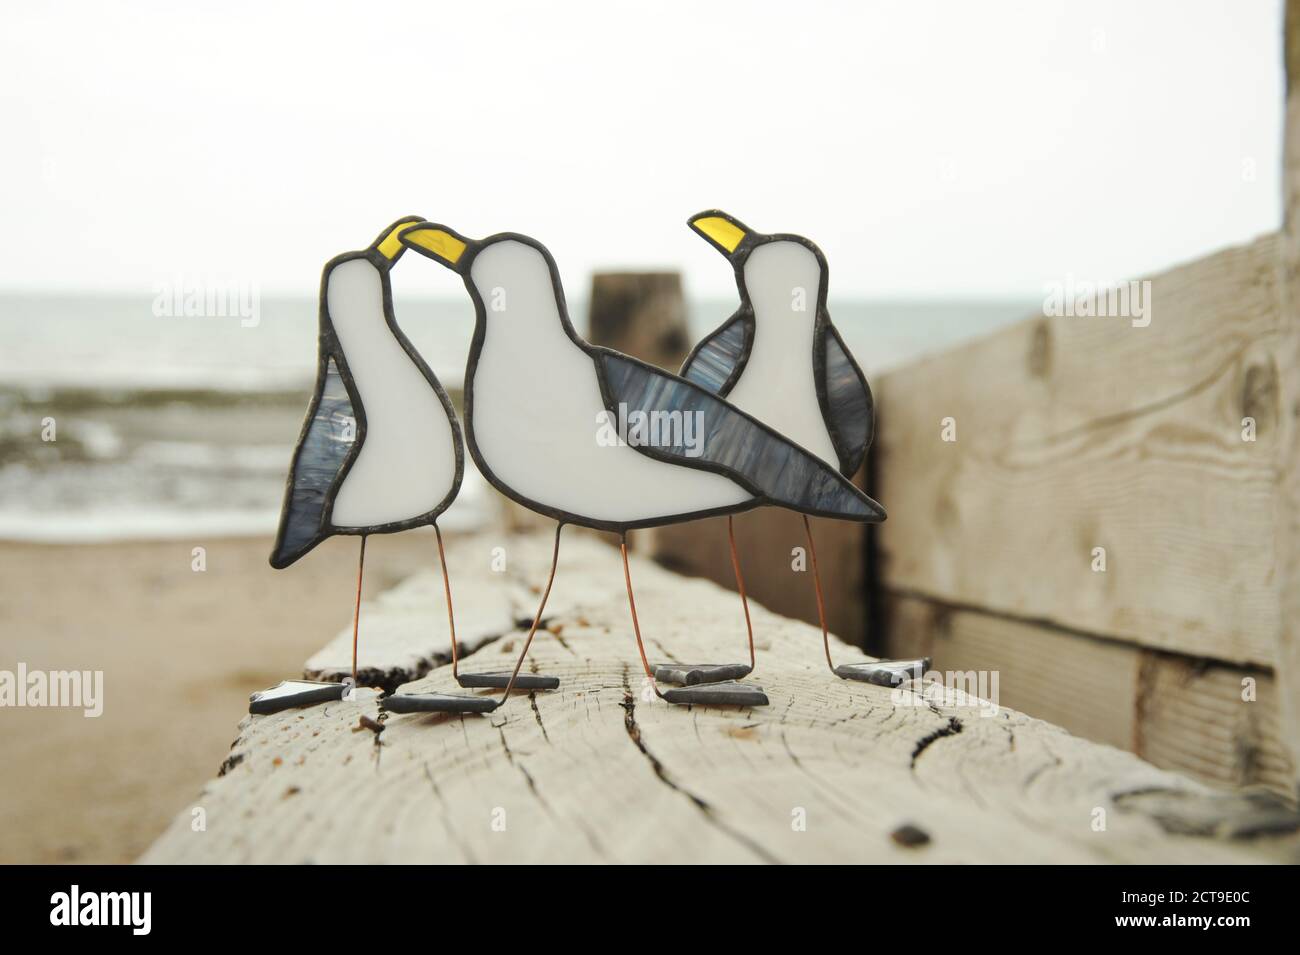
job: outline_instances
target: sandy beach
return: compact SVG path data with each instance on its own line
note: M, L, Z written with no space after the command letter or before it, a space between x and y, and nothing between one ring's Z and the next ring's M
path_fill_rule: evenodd
M0 808L0 863L133 862L176 813L190 805L225 757L251 692L301 674L303 661L351 621L358 545L350 539L332 539L284 572L268 567L269 537L77 545L0 544L0 669L14 671L21 661L31 670L103 670L104 706L99 718L85 718L81 709L17 708L5 710L0 759L6 769ZM364 592L369 598L435 559L432 531L369 538ZM206 571L192 570L193 547L206 547Z

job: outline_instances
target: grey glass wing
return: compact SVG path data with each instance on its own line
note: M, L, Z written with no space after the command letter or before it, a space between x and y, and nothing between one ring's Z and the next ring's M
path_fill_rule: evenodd
M885 510L826 463L698 385L608 349L593 350L606 391L605 399L611 414L619 414L620 404L628 416L640 411L654 441L628 441L643 454L678 464L722 473L770 503L808 514L864 522L884 521Z
M824 411L836 452L840 459L842 472L849 477L856 473L873 438L874 426L874 413L872 396L864 374L853 359L836 329L828 323L824 340Z
M752 317L742 311L735 315L711 334L700 341L684 362L680 372L682 377L699 385L712 393L726 395L739 377L752 341Z
M356 416L349 394L332 357L322 379L319 397L313 407L310 420L296 452L288 482L279 531L271 561L273 567L282 568L291 564L327 536L323 523L327 494L339 478L345 463L356 442Z

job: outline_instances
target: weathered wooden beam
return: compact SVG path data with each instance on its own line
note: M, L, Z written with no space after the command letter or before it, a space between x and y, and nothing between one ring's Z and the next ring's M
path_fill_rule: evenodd
M144 856L145 862L674 862L910 861L925 862L1242 862L1295 857L1297 817L1274 800L1227 797L1119 751L1070 736L1056 727L1004 708L995 716L971 698L942 699L918 682L899 691L832 679L821 662L818 630L755 607L754 620L760 640L758 675L772 705L746 710L670 707L649 694L637 662L617 553L588 535L566 536L547 626L535 643L532 665L563 680L560 691L520 696L489 717L382 716L373 694L362 692L358 700L244 719L225 767ZM725 659L739 647L743 632L736 595L633 558L639 613L653 659ZM543 535L509 546L510 575L521 581L541 581L549 555L549 539ZM475 666L505 664L519 648L518 630L486 645L474 654ZM442 666L407 687L414 690L452 689L449 671ZM467 542L465 553L488 552L496 541ZM922 844L899 834L908 825L929 836ZM443 609L431 598L426 609L431 627ZM842 644L835 651L845 661L865 658ZM384 726L378 734L361 723L363 716Z
M1279 379L1276 351L1282 336L1276 281L1277 238L1268 236L1153 277L1149 295L1151 324L1139 328L1127 317L1040 317L883 376L878 386L878 494L891 516L879 531L881 580L893 590L1036 620L1145 646L1244 665L1272 666L1281 622L1275 542L1278 497Z

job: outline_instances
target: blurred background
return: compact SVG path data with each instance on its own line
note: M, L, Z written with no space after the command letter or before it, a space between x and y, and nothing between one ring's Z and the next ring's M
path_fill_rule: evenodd
M593 272L630 269L681 272L692 340L718 324L735 308L731 269L684 225L688 214L719 206L762 231L811 236L830 260L830 312L869 376L1037 313L1048 285L1075 276L1100 283L1145 274L1279 227L1280 7L1274 2L1032 2L536 4L393 3L380 4L88 3L7 6L0 16L0 352L0 666L104 668L109 697L98 722L63 713L2 712L6 780L0 783L0 860L131 859L220 761L248 691L290 675L347 619L353 548L332 541L278 579L265 563L314 367L320 267L337 253L366 246L395 217L418 213L475 236L510 230L545 241L560 264L574 316L584 316ZM399 320L449 391L458 391L473 317L456 276L409 257L393 273ZM370 593L431 559L424 536L402 535L376 543ZM492 511L492 491L473 473L443 526L479 527ZM207 571L193 572L193 548L205 547Z
M547 242L565 273L574 314L580 315L592 269L661 267L683 269L694 339L731 313L732 273L683 223L696 210L720 206L761 230L812 236L831 261L831 313L869 373L1022 317L1039 306L1045 283L1072 274L1095 281L1135 276L1276 227L1279 212L1277 100L1280 96L1276 3L813 4L797 13L780 4L669 4L613 11L600 4L382 4L378 8L278 5L59 4L4 14L1 116L10 146L0 158L0 536L44 541L268 528L278 509L285 463L312 375L319 269L333 254L364 246L390 219L415 212L473 235L519 230ZM456 277L411 263L394 274L405 328L445 384L458 386L472 315ZM54 444L31 422L49 414L65 424ZM212 309L212 292L231 293L227 314L185 314Z

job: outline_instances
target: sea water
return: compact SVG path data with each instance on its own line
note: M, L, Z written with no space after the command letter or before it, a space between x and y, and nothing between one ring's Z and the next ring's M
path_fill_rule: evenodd
M212 317L159 314L152 296L0 293L0 538L49 541L161 538L200 534L274 534L290 457L312 389L316 364L317 302L306 298L261 298L255 325L234 314ZM868 376L1030 315L1037 304L1011 301L836 302L828 306L841 333ZM403 300L399 310L403 329L459 406L463 371L474 319L468 300ZM493 492L467 459L462 494L439 523L450 529L475 527L489 517ZM692 337L697 339L726 319L735 303L703 300L689 307ZM581 329L586 307L577 301L569 309Z

